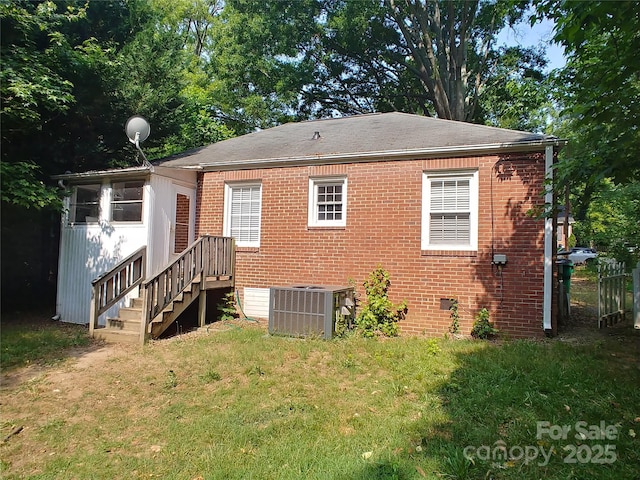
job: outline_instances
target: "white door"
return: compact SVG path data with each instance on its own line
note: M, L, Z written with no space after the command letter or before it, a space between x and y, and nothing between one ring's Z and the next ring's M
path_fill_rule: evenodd
M187 188L175 185L173 199L173 220L171 225L170 246L170 257L175 258L187 248L194 240L195 206L195 195L193 191Z

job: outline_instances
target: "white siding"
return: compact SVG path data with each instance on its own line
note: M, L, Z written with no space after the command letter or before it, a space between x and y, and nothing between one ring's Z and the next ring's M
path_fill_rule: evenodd
M269 317L270 288L252 288L244 287L244 300L243 309L245 314L249 317L254 317L266 319Z
M149 229L148 270L150 276L155 274L168 264L172 256L175 220L176 196L177 192L190 196L190 234L189 243L194 241L193 235L195 223L195 204L196 178L197 174L193 172L192 182L178 181L168 177L157 175L153 175L151 179L150 197Z
M100 275L145 244L147 238L145 224L119 226L113 227L108 224L62 225L58 278L56 311L61 315L61 321L83 324L89 323L91 292L91 282ZM113 316L115 312L111 311L105 314ZM103 318L100 323L105 323Z
M175 219L176 191L191 193L191 236L194 228L195 218L195 190L197 173L193 172L178 172L179 181L166 176L170 171L161 168L162 175L152 174L144 188L143 207L143 221L139 223L113 223L105 222L86 224L69 224L67 214L62 216L56 309L62 321L83 324L89 323L92 281L141 247L147 245L147 277L154 274L169 263L170 257L171 226ZM101 202L104 211L109 208L110 192L107 179ZM115 317L121 305L117 305L101 316L99 323L104 324L107 316ZM135 289L127 298L138 296Z

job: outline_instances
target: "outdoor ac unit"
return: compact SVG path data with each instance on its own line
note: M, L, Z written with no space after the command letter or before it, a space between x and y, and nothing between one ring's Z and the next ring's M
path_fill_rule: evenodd
M335 324L338 319L344 318L349 325L355 316L354 288L350 287L318 286L310 285L299 285L287 287L271 287L270 292L269 325L269 333L299 337L308 336L322 336L326 339L331 339L335 333Z

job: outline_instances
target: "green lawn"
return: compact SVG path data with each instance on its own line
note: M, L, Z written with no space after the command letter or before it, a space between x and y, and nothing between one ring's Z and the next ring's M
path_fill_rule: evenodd
M48 367L38 377L2 389L2 438L19 425L25 428L0 446L3 478L64 479L104 478L109 479L159 478L182 479L490 479L637 479L640 465L640 337L632 331L613 337L606 335L586 343L555 340L492 342L414 338L379 339L303 340L268 336L258 327L242 323L227 330L161 341L142 347L115 348L108 357L80 369L72 361ZM568 425L566 438L555 434Z
M68 355L68 348L89 345L89 340L86 327L80 325L57 323L46 319L50 316L45 313L13 313L4 318L0 326L0 369L5 370L12 367L23 366L33 362L48 363L59 361Z

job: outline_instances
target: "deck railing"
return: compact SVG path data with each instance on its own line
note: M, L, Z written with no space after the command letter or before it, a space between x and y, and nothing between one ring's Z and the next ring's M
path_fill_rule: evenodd
M146 259L146 247L142 247L135 252L124 259L106 273L92 281L92 301L89 326L90 334L93 335L93 331L98 325L98 317L126 296L131 290L142 283L145 277Z
M179 258L155 276L144 283L141 288L145 301L143 328L147 331L148 323L158 315L178 297L184 290L188 286L200 276L201 283L214 276L216 280L225 279L232 279L234 274L235 243L233 238L227 237L203 236L196 241L181 254ZM200 288L207 288L203 284Z

